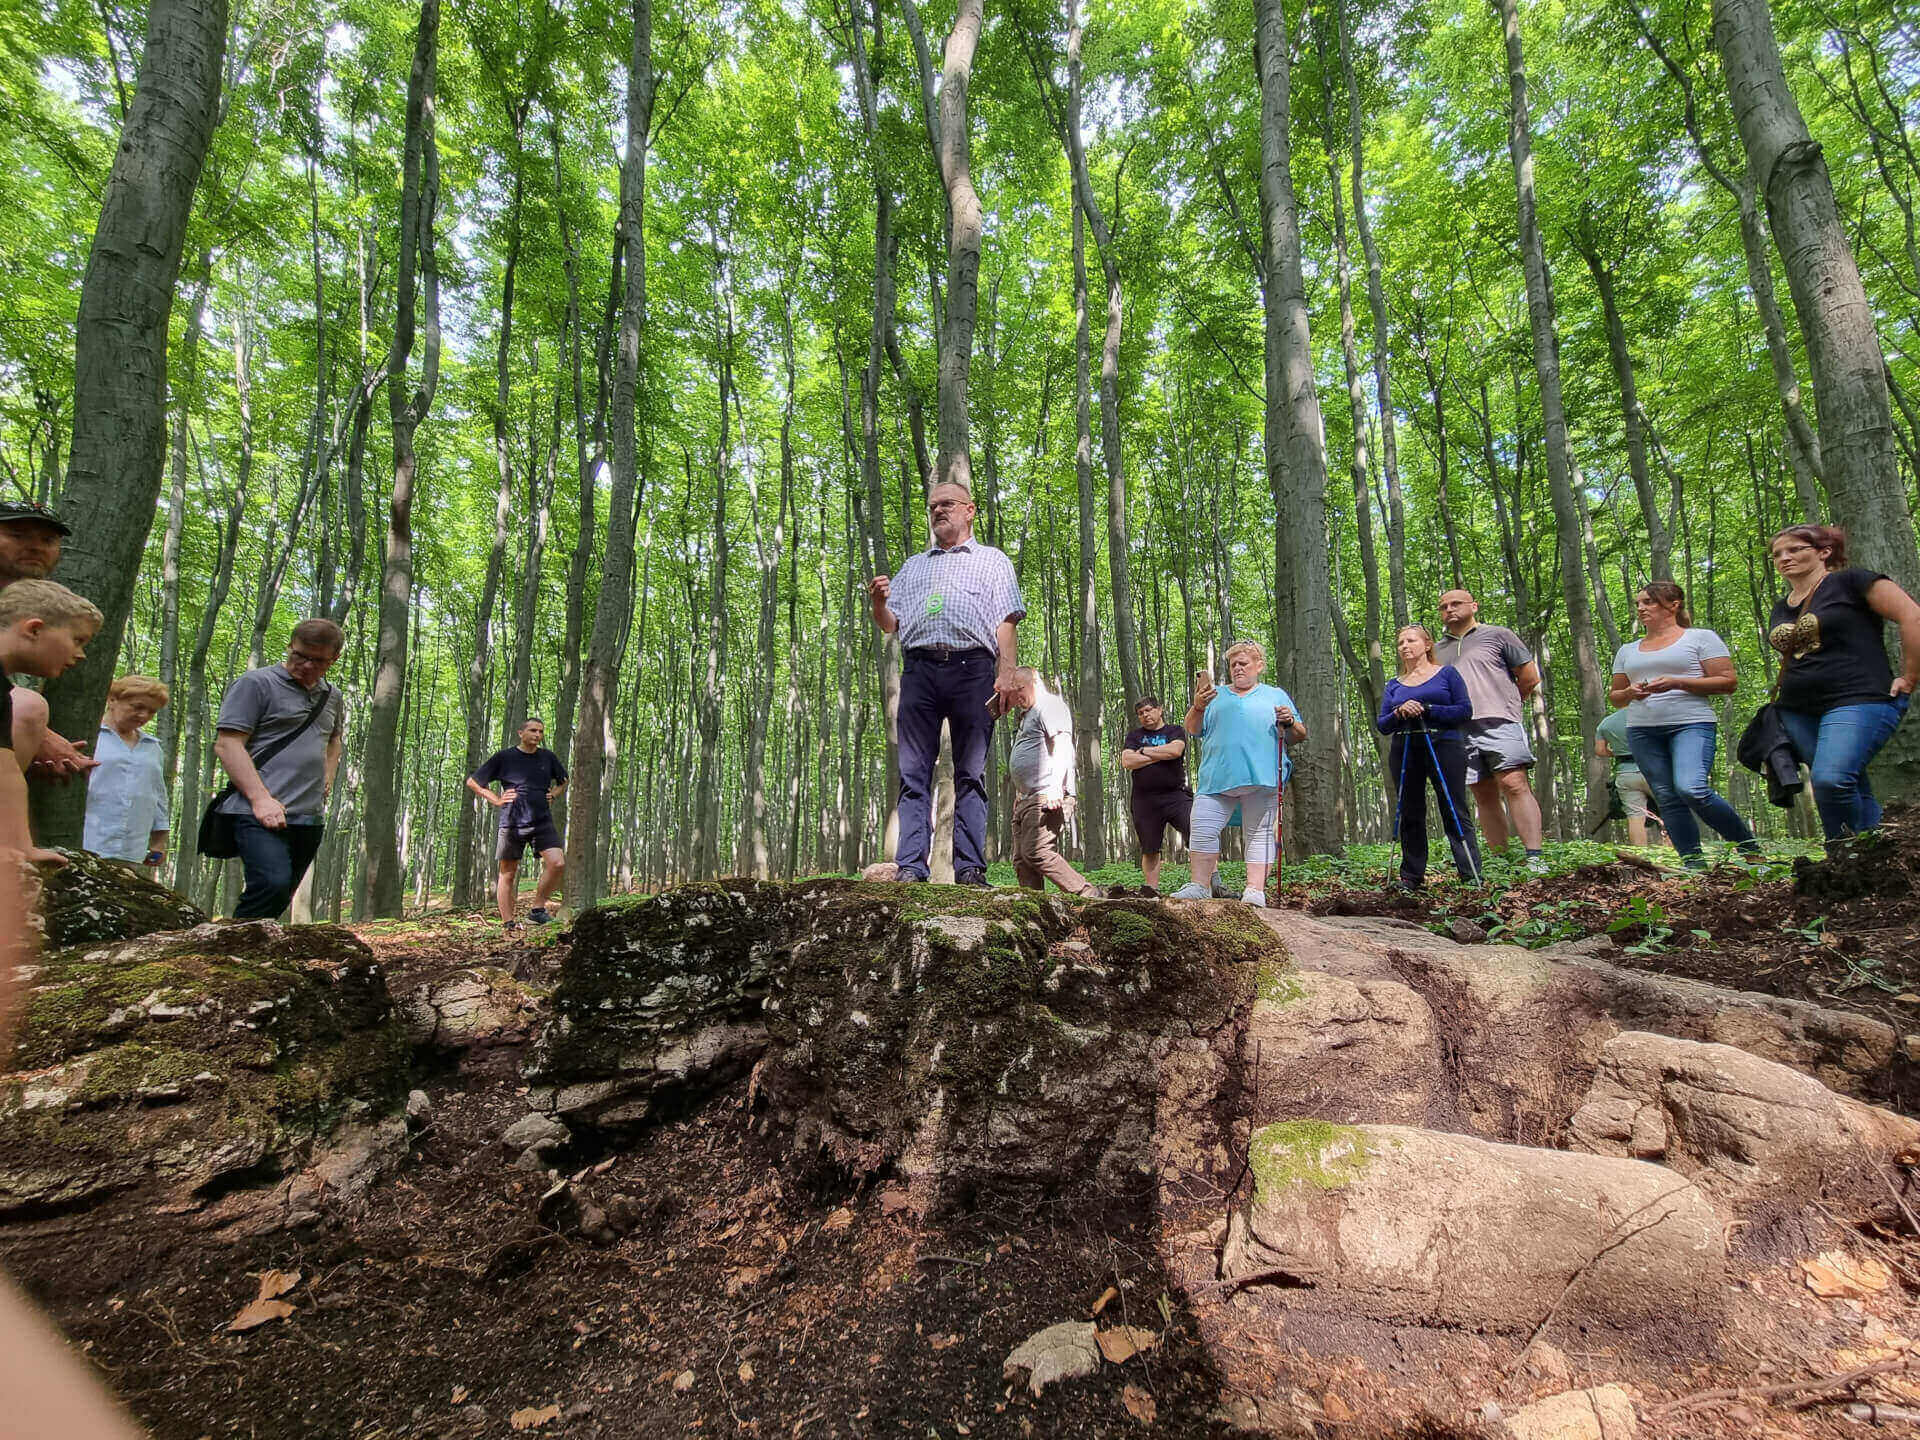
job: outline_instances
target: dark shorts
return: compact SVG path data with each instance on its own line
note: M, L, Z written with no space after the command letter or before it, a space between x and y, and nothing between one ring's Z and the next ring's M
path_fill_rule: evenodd
M530 844L537 854L550 849L564 849L564 843L556 825L550 816L530 825L499 826L495 856L497 860L518 862Z
M1134 793L1130 800L1132 822L1143 854L1152 855L1160 852L1166 826L1172 826L1186 843L1190 837L1190 819L1193 797L1187 790L1167 790L1158 792Z

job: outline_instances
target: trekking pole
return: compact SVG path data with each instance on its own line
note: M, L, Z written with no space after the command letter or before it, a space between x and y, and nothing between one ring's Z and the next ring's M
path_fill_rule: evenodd
M1426 741L1433 772L1449 817L1452 821L1460 844L1473 862L1475 884L1481 883L1483 877L1477 858L1472 850L1466 846L1466 834L1465 827L1453 803L1444 774L1439 766L1431 732L1426 732Z
M1393 828L1395 848L1399 851L1400 870L1404 871L1405 849L1403 830L1405 807L1405 779L1408 757L1411 747L1409 735L1403 730L1399 736L1402 747L1402 753L1395 793L1395 810ZM1389 871L1389 885L1395 884L1395 872Z
M1284 882L1283 821L1286 768L1286 728L1276 725L1279 763L1274 821L1276 853L1275 858L1275 880L1276 888Z

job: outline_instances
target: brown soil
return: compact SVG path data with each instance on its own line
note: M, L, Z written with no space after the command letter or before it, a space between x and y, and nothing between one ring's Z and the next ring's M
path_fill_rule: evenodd
M671 1437L1085 1437L1226 1435L1209 1414L1232 1394L1299 1395L1319 1437L1473 1435L1371 1396L1362 1371L1422 1380L1446 1414L1493 1395L1508 1409L1561 1387L1528 1377L1512 1338L1441 1337L1282 1308L1273 1294L1227 1294L1213 1281L1211 1227L1227 1210L1230 1173L1176 1195L982 1194L951 1218L917 1221L883 1179L855 1189L831 1173L800 1174L734 1086L610 1149L585 1136L559 1163L635 1222L623 1239L603 1248L540 1219L549 1177L512 1166L496 1137L527 1109L512 1052L492 1051L481 1067L426 1076L434 1112L409 1164L364 1209L310 1232L234 1242L134 1204L0 1229L0 1260L44 1303L156 1437ZM1631 896L1659 906L1664 948L1618 961L1870 1012L1907 1031L1920 1004L1920 824L1901 820L1884 852L1843 862L1873 893L1836 896L1830 870L1762 882L1737 871L1672 880L1618 863L1492 895L1447 887L1411 900L1352 890L1282 898L1317 910L1515 928L1543 919L1572 935L1604 932ZM1891 1290L1868 1307L1811 1299L1788 1266L1749 1272L1746 1334L1773 1333L1764 1354L1723 1355L1676 1331L1661 1354L1636 1361L1644 1402L1720 1385L1750 1386L1817 1373L1875 1314L1909 1335L1920 1329L1920 1248L1867 1227L1860 1237L1897 1271ZM564 944L543 933L512 940L467 916L362 929L391 970L394 991L476 961L549 980ZM1025 1338L1058 1321L1089 1319L1110 1287L1098 1320L1161 1332L1152 1349L1032 1398L1001 1362ZM1831 1406L1796 1413L1754 1401L1687 1411L1642 1427L1652 1437L1852 1434ZM240 1334L226 1329L269 1269L299 1272L291 1316ZM1549 1335L1570 1356L1576 1385L1619 1372L1607 1337ZM1888 1097L1914 1110L1920 1087L1903 1071ZM522 1431L514 1423L551 1405L558 1415ZM1615 938L1644 943L1647 923Z

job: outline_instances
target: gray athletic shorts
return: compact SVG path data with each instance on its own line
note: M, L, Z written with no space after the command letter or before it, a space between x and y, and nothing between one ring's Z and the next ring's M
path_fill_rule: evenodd
M1651 787L1644 773L1636 767L1623 767L1614 772L1615 785L1630 818L1659 818L1653 798Z
M1505 771L1534 766L1535 760L1524 727L1517 721L1500 719L1488 721L1469 721L1462 731L1467 753L1466 781L1471 785Z

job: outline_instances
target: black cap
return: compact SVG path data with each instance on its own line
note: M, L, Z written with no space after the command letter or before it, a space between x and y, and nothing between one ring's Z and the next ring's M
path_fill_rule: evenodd
M73 532L70 526L49 507L35 502L12 500L0 501L0 524L28 521L41 523L52 526L64 536L70 536Z

